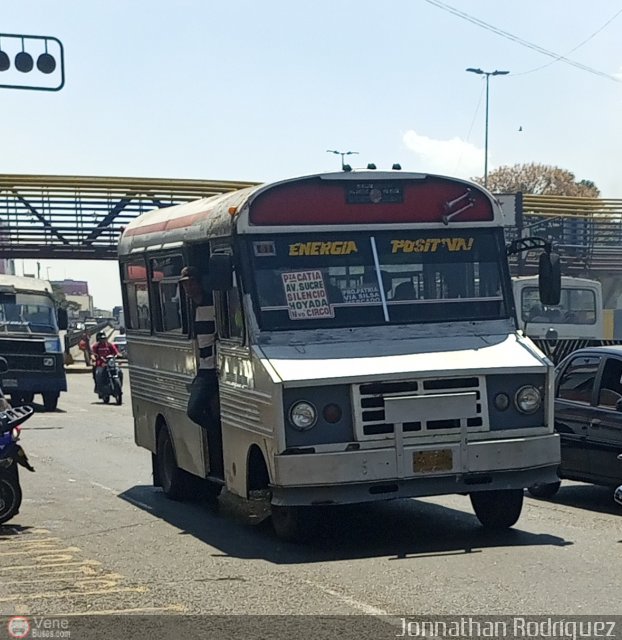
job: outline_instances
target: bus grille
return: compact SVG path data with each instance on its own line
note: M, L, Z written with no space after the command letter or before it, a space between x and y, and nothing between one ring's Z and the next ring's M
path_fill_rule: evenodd
M459 433L463 424L470 431L481 431L488 428L486 390L485 377L468 377L437 379L420 379L404 381L364 383L353 387L354 400L353 405L356 409L356 431L359 439L381 439L393 436L395 426L385 420L385 397L392 397L422 395L437 395L442 403L442 395L464 392L476 392L476 412L472 415L461 414L445 420L422 420L413 414L412 421L403 423L404 437L436 433Z

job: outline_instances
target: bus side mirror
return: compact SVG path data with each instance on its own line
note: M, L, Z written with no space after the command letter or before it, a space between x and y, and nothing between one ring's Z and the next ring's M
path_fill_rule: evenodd
M540 255L539 262L539 293L540 301L543 305L550 306L555 306L560 303L561 291L561 272L559 254L544 252Z
M209 279L212 289L216 291L227 291L233 288L233 280L232 276L233 270L232 259L230 255L226 254L214 254L210 257L209 266Z
M66 330L68 327L68 314L66 309L58 308L57 313L57 320L58 326L60 330Z

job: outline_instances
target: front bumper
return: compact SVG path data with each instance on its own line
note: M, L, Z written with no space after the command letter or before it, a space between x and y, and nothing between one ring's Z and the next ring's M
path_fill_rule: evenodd
M542 436L457 443L437 443L433 445L405 445L400 453L393 447L344 452L297 455L280 455L275 457L275 476L272 488L273 504L286 505L342 504L411 497L418 497L489 490L525 488L534 484L558 481L557 471L560 461L560 447L558 434L549 434ZM452 453L452 468L444 471L414 472L412 463L415 452L432 451L449 448Z

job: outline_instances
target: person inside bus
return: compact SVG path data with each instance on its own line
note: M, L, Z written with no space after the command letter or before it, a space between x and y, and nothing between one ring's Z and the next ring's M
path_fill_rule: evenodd
M218 385L215 356L216 331L215 326L215 312L212 292L205 290L201 280L201 274L197 267L187 266L181 269L180 280L187 296L191 299L195 309L193 334L196 340L199 354L199 367L191 386L187 410L188 417L207 431L210 462L210 474L222 478L224 474L222 451L222 434L219 414Z

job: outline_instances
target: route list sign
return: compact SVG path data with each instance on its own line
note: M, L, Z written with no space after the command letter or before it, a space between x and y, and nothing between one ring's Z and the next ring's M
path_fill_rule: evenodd
M282 273L282 280L286 297L289 317L292 320L300 320L320 318L334 318L334 311L328 300L328 295L321 270L302 271Z

